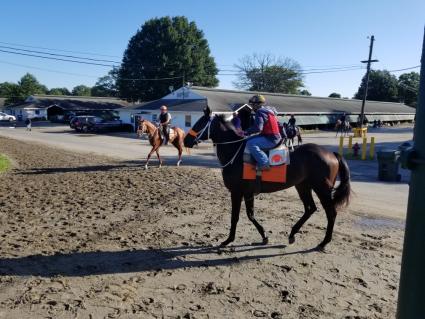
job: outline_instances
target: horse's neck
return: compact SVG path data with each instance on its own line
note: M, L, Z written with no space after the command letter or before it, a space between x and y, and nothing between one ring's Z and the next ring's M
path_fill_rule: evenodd
M145 124L148 132L148 135L153 136L155 133L157 129L155 125L154 124L150 122L146 122Z

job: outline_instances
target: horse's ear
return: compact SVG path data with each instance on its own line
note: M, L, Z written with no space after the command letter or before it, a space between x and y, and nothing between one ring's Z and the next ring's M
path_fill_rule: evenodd
M204 108L204 115L206 116L210 116L211 114L211 110L208 105Z

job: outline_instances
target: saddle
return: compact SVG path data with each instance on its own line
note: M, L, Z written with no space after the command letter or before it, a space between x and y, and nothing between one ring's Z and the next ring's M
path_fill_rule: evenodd
M265 171L257 170L256 166L256 162L247 148L245 148L243 156L243 179L250 180L256 180L260 179L264 182L269 182L286 183L286 169L290 162L289 149L284 145L280 143L272 149L262 149L267 155L269 159L270 170Z

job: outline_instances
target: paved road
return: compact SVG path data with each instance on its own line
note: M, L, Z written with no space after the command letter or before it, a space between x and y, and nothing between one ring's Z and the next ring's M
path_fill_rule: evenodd
M0 127L0 135L29 142L40 143L72 151L93 153L112 157L124 160L141 161L141 166L150 148L148 141L137 139L134 134L125 133L99 134L77 134L66 126L49 126L45 127L36 127L29 133L23 128L16 128ZM355 193L352 201L355 213L370 215L375 215L399 218L404 218L407 206L409 172L401 169L402 183L385 183L377 181L377 173L378 163L374 161L349 161L353 181L352 186ZM372 129L368 135L376 137L376 150L387 149L394 149L403 142L411 140L413 133L412 127ZM211 143L204 143L195 149L191 150L191 156L184 154L182 165L190 165L214 167L219 167ZM314 132L303 135L304 143L316 143L337 151L338 140L333 132ZM177 160L177 150L172 146L166 146L161 148L160 152L165 161L166 165L174 165ZM155 158L151 165L156 165Z

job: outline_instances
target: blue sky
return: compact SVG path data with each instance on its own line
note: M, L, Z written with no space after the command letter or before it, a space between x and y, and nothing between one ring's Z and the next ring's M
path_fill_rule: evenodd
M375 40L373 57L381 61L374 64L373 68L393 70L419 65L425 22L425 0L375 0L339 1L335 0L285 1L221 1L181 1L91 0L56 1L51 0L35 1L11 0L2 2L0 12L0 45L6 46L5 42L33 46L110 55L106 57L95 55L90 57L120 60L129 40L146 20L154 17L183 15L196 22L199 28L203 30L219 69L230 69L242 56L254 53L271 53L277 56L293 58L305 69L326 68L337 66L360 65L359 61L367 59L369 42L368 36L374 34ZM16 82L27 72L34 74L40 82L50 87L73 87L80 84L92 86L98 78L108 73L108 68L27 57L0 52L0 82L8 81ZM334 91L351 98L358 88L365 70L352 70L343 72L307 74L304 80L306 88L315 96L327 96ZM234 76L219 76L221 88L233 89ZM57 73L46 70L65 72ZM404 72L394 72L398 75Z

